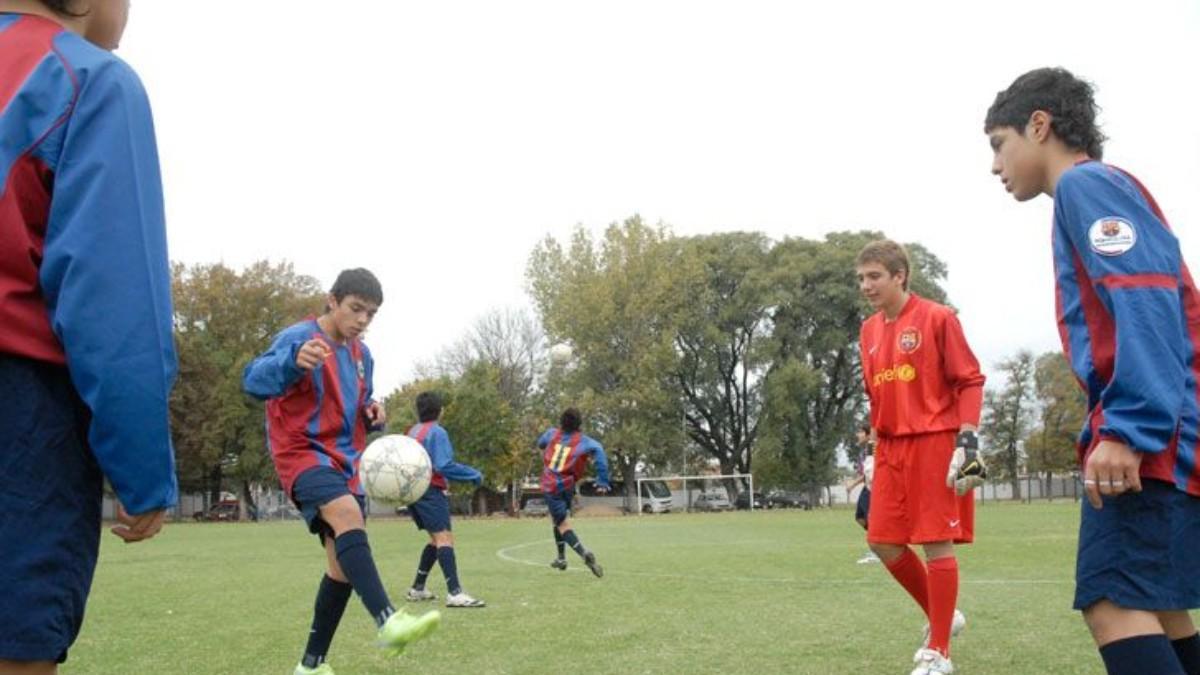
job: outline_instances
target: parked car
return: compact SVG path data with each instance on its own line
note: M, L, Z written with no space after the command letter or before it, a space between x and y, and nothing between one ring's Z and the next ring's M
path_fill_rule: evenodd
M543 497L534 497L527 501L522 509L522 514L526 516L545 516L549 514L549 509Z
M727 497L722 494L716 493L702 493L693 501L692 505L693 509L700 511L730 511L735 508L730 502Z
M736 509L746 510L750 508L751 500L749 492L740 492L733 502ZM762 493L753 492L753 509L767 509L772 508L769 502L767 502Z
M198 511L193 514L194 521L211 521L215 522L234 521L240 520L240 515L239 502L236 500L223 500L211 506L207 512L203 511Z
M807 497L800 493L792 491L778 490L774 490L767 493L765 498L768 508L800 508L805 510L809 510L813 507Z

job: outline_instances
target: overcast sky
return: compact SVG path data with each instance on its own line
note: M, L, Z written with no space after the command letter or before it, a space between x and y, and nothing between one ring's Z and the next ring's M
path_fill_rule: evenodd
M1051 200L1015 204L989 172L991 154L980 128L994 94L1027 69L1059 64L1096 83L1108 142L1105 159L1135 173L1155 194L1179 235L1188 261L1200 266L1200 3L1190 0L1137 3L1101 1L729 3L677 2L304 2L143 0L135 3L120 54L142 75L154 107L163 167L171 258L187 263L223 262L238 268L258 259L289 260L327 287L342 267L368 266L381 278L387 299L367 338L377 358L376 391L387 393L490 309L528 305L523 273L530 249L547 234L564 238L578 223L594 231L636 213L685 235L736 229L814 238L832 230L877 228L902 241L920 241L949 264L948 289L979 359L987 366L1021 348L1057 350L1049 243Z

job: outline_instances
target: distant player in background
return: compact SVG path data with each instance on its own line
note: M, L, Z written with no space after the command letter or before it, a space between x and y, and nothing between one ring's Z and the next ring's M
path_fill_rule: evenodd
M1088 414L1077 444L1088 499L1083 502L1077 556L1074 608L1081 610L1109 673L1116 675L1143 673L1200 675L1200 638L1188 610L1200 607L1200 474L1197 470L1200 319L1200 296L1165 217L1146 188L1128 172L1101 162L1105 138L1097 126L1092 86L1062 68L1041 68L1024 74L996 96L983 125L994 153L992 171L1019 202L1044 194L1053 198L1052 244L1059 328L1066 357L1088 396Z
M0 673L55 673L81 628L100 545L102 486L107 477L120 501L114 533L128 543L149 539L161 530L166 510L178 501L167 401L178 369L172 333L171 279L167 252L162 189L154 128L146 92L132 68L112 54L124 32L129 5L125 0L0 0L0 542L0 612L4 626L0 639Z
M966 622L956 607L960 576L953 544L973 541L973 487L981 482L976 432L982 406L984 378L953 310L908 291L911 264L904 248L893 241L881 240L869 243L858 255L856 269L860 290L877 312L862 323L860 346L864 380L870 403L870 424L878 439L874 455L874 475L867 540L888 570L917 603L930 621L924 644L916 653L914 675L944 675L955 671L950 659L950 639ZM927 565L911 550L911 544L923 546Z
M610 489L607 458L601 444L581 432L582 418L578 410L569 407L562 413L559 426L547 429L537 440L537 447L543 451L544 470L541 479L541 489L552 517L557 556L550 565L556 569L567 570L565 547L569 546L578 553L595 576L603 577L603 570L596 560L595 554L584 547L573 530L568 519L575 484L584 473L589 457L595 463L598 493L605 493Z
M350 269L340 273L329 294L325 314L298 322L278 334L269 349L246 366L242 385L248 394L266 401L268 443L282 486L299 508L311 532L319 537L326 554L327 570L319 585L308 643L294 675L333 675L326 657L352 590L357 593L378 627L377 644L398 654L410 643L427 635L440 623L440 615L435 611L416 618L393 608L377 571L365 529L365 498L358 471L368 429L382 430L385 420L384 408L372 398L373 358L361 338L384 300L380 283L368 269Z
M448 593L445 604L450 608L482 608L487 603L464 592L459 581L451 523L451 515L447 496L448 480L469 483L478 487L482 482L482 475L477 469L454 461L454 450L447 432L439 423L443 405L441 397L436 392L424 392L418 395L415 403L419 422L408 430L407 434L422 444L429 455L433 472L429 487L421 498L407 508L418 529L426 531L430 538L421 555L415 579L406 596L409 601L435 600L437 596L424 587L435 560L442 569L447 585Z
M870 491L874 470L873 443L869 424L862 424L856 432L856 444L854 445L856 477L846 485L848 497L856 486L861 484L862 488L856 503L855 520L865 531L868 527L868 520L870 505ZM879 557L869 549L862 557L857 560L858 564L880 563Z

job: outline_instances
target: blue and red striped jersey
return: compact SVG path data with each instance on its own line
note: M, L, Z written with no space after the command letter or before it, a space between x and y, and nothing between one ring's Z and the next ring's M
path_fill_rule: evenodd
M1088 398L1088 414L1077 446L1081 463L1101 439L1118 440L1143 454L1140 475L1169 482L1193 495L1200 495L1196 466L1198 406L1196 345L1200 343L1200 296L1181 255L1179 243L1150 193L1128 172L1095 160L1075 165L1061 176L1054 194L1053 250L1056 280L1058 324L1065 353Z
M543 493L570 491L583 475L590 457L595 465L598 484L606 489L609 485L608 462L602 446L595 440L579 432L567 434L557 427L550 427L537 440L537 448L544 450L543 459L544 469L540 483Z
M76 389L92 413L88 436L90 447L125 508L133 515L174 505L178 498L168 417L168 400L177 370L161 180L150 106L140 80L127 64L49 19L21 14L0 14L0 353L67 366Z
M481 472L470 466L454 461L454 449L446 430L436 420L415 424L408 430L407 435L419 441L429 455L433 471L430 486L443 490L448 489L448 481L479 483L483 480Z
M364 494L358 471L368 432L365 409L372 401L373 359L365 344L356 338L341 344L324 333L313 316L278 333L268 350L246 365L243 376L243 389L253 397L266 401L267 442L283 489L290 495L294 480L306 470L320 465L342 472L353 494ZM304 371L296 363L296 356L302 345L312 339L323 340L333 353L312 371Z

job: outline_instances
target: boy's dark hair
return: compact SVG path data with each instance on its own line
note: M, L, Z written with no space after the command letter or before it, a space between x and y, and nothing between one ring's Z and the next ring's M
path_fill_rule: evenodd
M383 304L383 294L381 284L374 274L363 268L345 269L339 274L330 292L339 304L347 295L355 295L363 299L379 305Z
M893 276L903 271L906 276L902 285L903 290L908 291L911 274L911 266L909 257L904 247L896 242L886 239L878 239L870 242L861 250L856 259L856 266L861 266L868 263L877 263L881 265Z
M442 397L437 392L431 391L426 391L418 395L415 403L419 421L420 423L435 421L439 418L442 411L443 405Z
M859 431L869 435L871 431L871 426L867 423L861 423L859 426Z
M567 408L562 414L560 420L560 429L565 433L574 433L580 430L582 423L582 418L580 412L574 408Z
M1094 87L1063 68L1040 68L1021 75L1006 89L998 93L985 118L985 134L999 127L1011 127L1022 133L1034 111L1043 110L1051 115L1051 130L1069 148L1085 152L1092 159L1102 159L1105 137L1096 124L1098 108L1094 100Z
M65 16L78 17L85 16L87 12L79 13L72 11L71 6L75 0L39 0L43 5L55 12Z

